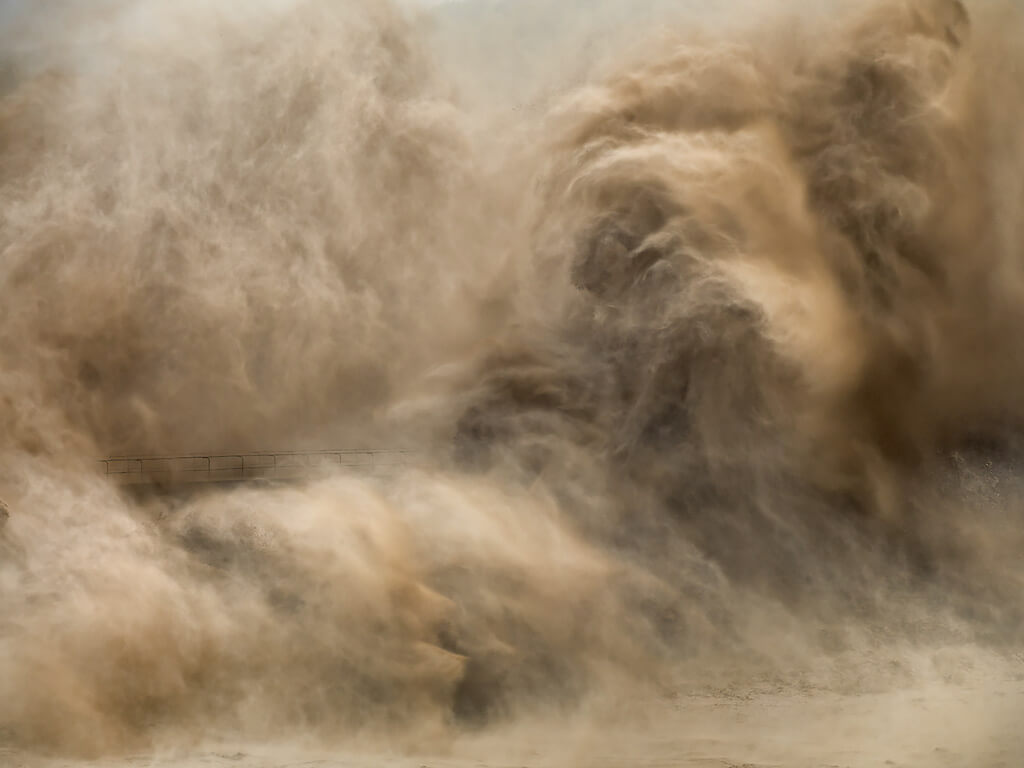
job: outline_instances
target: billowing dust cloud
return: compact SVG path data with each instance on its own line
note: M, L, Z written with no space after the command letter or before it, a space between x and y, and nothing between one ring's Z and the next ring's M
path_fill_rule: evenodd
M838 679L871 648L926 649L961 642L997 655L1014 648L1024 617L1015 431L1024 421L1024 261L1020 19L1006 6L933 0L879 3L808 21L789 5L742 29L679 27L550 95L539 109L476 115L433 62L422 19L382 2L207 3L142 0L76 12L74 28L89 49L58 43L63 59L14 62L0 100L0 420L0 492L11 512L0 537L0 736L16 748L92 756L214 737L347 739L384 737L412 748L535 713L569 711L590 697L661 689L675 681L796 672ZM102 479L94 460L105 455L370 446L414 448L418 465L381 479L339 474L292 485L149 497L125 494Z

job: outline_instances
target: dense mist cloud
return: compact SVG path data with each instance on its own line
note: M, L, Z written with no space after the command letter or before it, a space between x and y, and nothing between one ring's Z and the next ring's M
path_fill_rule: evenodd
M428 17L380 2L141 2L62 6L62 27L31 16L0 106L0 493L12 511L0 534L0 738L19 748L93 757L220 736L384 743L416 749L525 715L564 713L595 697L653 693L692 680L778 676L844 691L942 674L949 647L988 661L1018 647L1022 616L1016 429L1020 426L1022 268L1019 18L1008 6L932 0L866 4L828 19L788 4L740 25L732 17L668 25L584 52L542 53L521 88L531 108L506 107L437 47L469 6ZM419 466L379 479L340 474L293 485L139 498L107 484L92 460L106 454L396 445L417 449ZM511 81L510 56L479 82Z

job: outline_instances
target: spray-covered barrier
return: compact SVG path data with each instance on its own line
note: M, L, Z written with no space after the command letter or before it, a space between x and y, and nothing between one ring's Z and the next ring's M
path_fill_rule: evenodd
M220 454L153 457L110 457L98 461L102 474L110 481L122 486L153 487L157 489L214 483L271 482L297 481L329 475L341 470L368 475L388 474L408 467L415 462L416 453L399 449L379 450L341 449L343 450L242 452Z

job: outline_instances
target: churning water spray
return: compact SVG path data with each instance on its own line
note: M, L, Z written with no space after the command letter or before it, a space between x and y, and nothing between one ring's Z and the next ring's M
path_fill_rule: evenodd
M570 711L589 697L655 689L704 675L806 672L806 659L842 665L883 634L896 649L965 641L998 652L1018 641L1024 613L1015 430L1022 420L1024 256L1019 17L1007 6L939 0L873 3L797 23L799 6L782 5L755 25L662 31L651 44L543 95L542 107L482 115L465 108L433 57L420 19L383 2L209 3L145 1L72 8L77 30L59 62L36 50L13 63L0 102L0 492L12 510L0 533L0 738L17 747L89 756L219 736L398 740L412 747L528 714ZM283 487L239 487L181 497L137 499L104 482L91 459L108 454L359 445L414 447L421 464L382 481L341 474ZM26 38L58 39L30 18L21 22Z

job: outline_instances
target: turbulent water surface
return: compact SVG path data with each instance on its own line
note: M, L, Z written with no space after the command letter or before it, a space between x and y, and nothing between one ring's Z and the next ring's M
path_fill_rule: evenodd
M259 0L253 3L129 0L6 8L0 21L0 493L11 513L0 519L0 763L19 766L246 766L349 765L1018 766L1024 758L1024 475L1024 333L1024 28L1013 3L947 0L809 3L634 4L462 3L428 10L376 0ZM199 492L126 493L97 470L99 456L354 448L408 448L416 460L384 476L337 470L286 484L225 486Z

